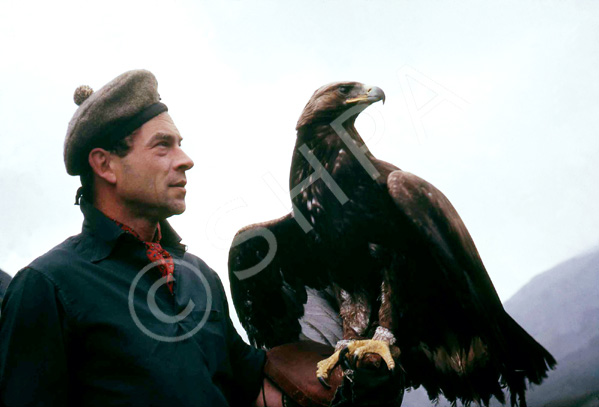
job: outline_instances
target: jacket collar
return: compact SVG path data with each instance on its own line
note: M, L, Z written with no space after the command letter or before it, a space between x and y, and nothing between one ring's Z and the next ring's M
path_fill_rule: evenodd
M81 210L84 216L84 220L82 228L82 234L92 237L93 243L84 249L90 257L91 261L95 263L108 257L123 235L127 234L125 231L91 204L82 198L80 205ZM186 246L180 243L181 238L166 220L160 222L162 238L160 244L168 251L180 257L186 252Z

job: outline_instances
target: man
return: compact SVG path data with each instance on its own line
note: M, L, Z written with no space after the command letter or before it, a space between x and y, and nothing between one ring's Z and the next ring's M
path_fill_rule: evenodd
M203 406L248 405L257 398L261 385L265 353L246 345L237 334L230 321L223 288L216 274L200 259L186 252L177 235L164 219L185 211L186 171L193 167L193 162L181 149L181 137L158 94L156 80L150 72L140 70L124 73L96 93L82 87L75 97L80 106L70 123L65 143L65 161L68 174L82 177L81 209L85 217L82 233L68 239L18 273L5 298L0 329L0 400L2 405L93 406L123 405L156 406ZM140 271L153 262L157 266L140 275ZM192 335L184 336L201 325ZM154 315L170 317L160 320ZM173 320L179 314L183 319Z
M0 321L0 406L218 406L281 405L281 394L264 375L265 353L244 343L231 324L225 293L218 277L203 261L187 252L179 237L165 219L185 211L186 173L195 164L181 149L181 136L158 94L156 78L147 70L125 72L96 92L87 87L79 87L74 100L80 105L69 124L65 143L64 156L67 173L81 176L82 184L76 198L85 217L81 234L71 237L31 263L16 275L4 299ZM308 375L315 380L312 366Z

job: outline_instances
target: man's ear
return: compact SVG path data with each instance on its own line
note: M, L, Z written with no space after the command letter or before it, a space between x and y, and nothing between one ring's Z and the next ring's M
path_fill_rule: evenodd
M107 182L111 184L116 184L117 179L116 174L113 167L114 165L113 161L114 159L110 152L101 148L96 148L90 151L88 158L89 163L94 173L98 176L103 179Z

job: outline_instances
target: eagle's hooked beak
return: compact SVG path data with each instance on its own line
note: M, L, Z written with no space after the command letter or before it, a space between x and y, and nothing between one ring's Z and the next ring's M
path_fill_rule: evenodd
M365 93L353 98L346 100L346 103L359 103L363 102L364 103L371 104L382 100L384 105L385 99L385 94L381 88L375 87L365 87Z

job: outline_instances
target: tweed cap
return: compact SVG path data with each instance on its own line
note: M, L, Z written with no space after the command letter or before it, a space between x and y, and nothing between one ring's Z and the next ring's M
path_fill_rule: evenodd
M167 110L166 106L160 102L160 97L157 91L157 81L153 74L146 70L131 70L117 77L96 92L87 86L81 86L75 91L74 100L79 106L69 123L64 145L64 159L67 173L71 175L80 175L89 169L88 158L89 152L95 147L110 148L150 119Z

